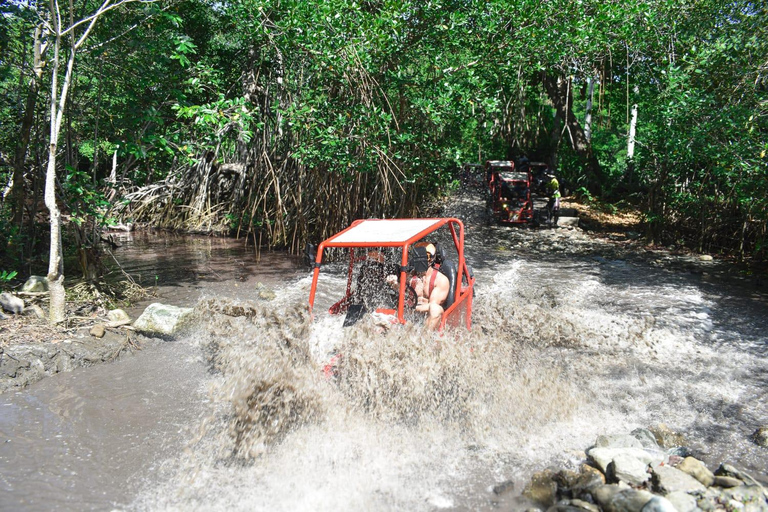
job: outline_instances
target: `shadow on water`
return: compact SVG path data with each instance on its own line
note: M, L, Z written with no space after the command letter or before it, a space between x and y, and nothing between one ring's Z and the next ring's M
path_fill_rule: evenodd
M286 278L298 277L305 274L307 267L302 257L291 255L284 251L257 251L248 241L217 237L181 235L171 233L135 232L112 234L113 238L121 246L112 250L113 258L105 257L104 262L115 276L125 271L138 284L150 289L156 289L159 298L176 305L192 306L200 297L221 294L247 299L253 296L254 288L258 283L271 287L284 282Z

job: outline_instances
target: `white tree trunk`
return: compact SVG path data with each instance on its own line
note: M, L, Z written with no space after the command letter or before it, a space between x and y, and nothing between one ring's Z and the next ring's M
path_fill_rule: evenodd
M63 321L65 314L65 299L62 242L61 231L61 214L56 201L56 163L58 143L62 119L73 74L74 64L77 52L89 35L99 18L107 12L128 3L140 1L146 4L155 0L105 0L95 12L75 22L73 16L73 1L69 1L68 10L70 27L62 28L60 6L58 0L49 0L48 6L50 18L51 33L54 38L54 57L51 66L50 128L49 157L47 166L44 199L50 215L50 254L48 276L50 299L49 321L53 324ZM60 56L62 37L68 37L70 44L65 76L59 90L58 77L61 65ZM76 37L76 31L82 27L82 34Z
M594 86L594 79L590 77L587 81L588 90L587 95L586 111L584 125L584 130L586 139L589 143L591 140L591 132L592 116L591 112L593 104Z
M47 279L49 283L50 300L49 321L53 325L62 322L65 318L65 300L62 241L61 232L61 215L56 200L56 160L59 136L64 109L73 72L76 49L73 43L69 53L65 76L60 89L58 83L58 75L60 68L61 31L57 12L52 11L51 15L56 27L55 33L54 56L51 73L50 125L49 157L47 166L44 199L50 218L50 242L49 265Z
M635 147L636 129L638 114L638 106L635 102L631 109L631 116L630 121L628 142L627 153L627 158L630 162L634 157Z

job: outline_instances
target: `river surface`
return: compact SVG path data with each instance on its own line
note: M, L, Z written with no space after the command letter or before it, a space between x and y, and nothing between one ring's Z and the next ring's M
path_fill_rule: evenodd
M112 363L56 375L23 390L0 395L0 510L521 510L529 507L518 497L533 472L549 467L576 469L599 434L625 434L635 428L665 425L684 436L688 447L712 469L725 460L768 482L768 452L749 441L752 432L768 423L768 304L765 293L747 283L704 270L670 270L650 259L618 255L610 246L564 230L533 231L483 226L467 210L457 212L468 218L468 256L478 282L472 332L455 332L438 339L414 326L385 331L365 322L343 330L339 319L319 315L311 325L304 310L311 279L301 260L281 253L257 253L240 242L210 238L124 235L114 253L124 270L145 286L157 286L158 302L197 307L195 329L174 342L148 342L141 351ZM344 364L339 382L323 378L319 369L331 348L343 350ZM317 309L322 311L344 286L340 271L325 278ZM498 497L490 489L501 482L513 482L513 491ZM244 317L221 314L233 304L249 311ZM260 283L277 293L273 300L259 299Z

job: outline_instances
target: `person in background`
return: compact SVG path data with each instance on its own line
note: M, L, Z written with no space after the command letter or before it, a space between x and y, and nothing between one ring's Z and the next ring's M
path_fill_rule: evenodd
M549 199L547 204L548 222L550 225L557 226L559 216L560 200L561 195L559 188L559 182L553 173L547 173L547 181L546 188Z

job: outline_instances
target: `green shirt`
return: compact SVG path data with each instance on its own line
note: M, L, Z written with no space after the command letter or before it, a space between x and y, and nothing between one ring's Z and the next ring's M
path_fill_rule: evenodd
M548 183L547 188L550 193L550 196L554 198L559 198L561 195L559 189L559 183L557 179L553 177L551 181Z

